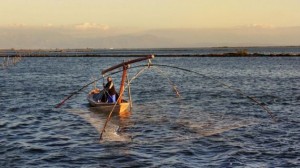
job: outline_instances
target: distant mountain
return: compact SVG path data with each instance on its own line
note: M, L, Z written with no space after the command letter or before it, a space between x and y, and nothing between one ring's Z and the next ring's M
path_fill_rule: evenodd
M300 45L300 27L275 28L269 27L247 27L204 29L161 29L144 31L136 33L122 33L110 32L109 30L97 31L90 31L88 32L64 28L2 28L0 30L0 48L27 48L31 49L62 48L165 48L188 47L207 47L230 46L265 46L280 45L284 46L289 45Z

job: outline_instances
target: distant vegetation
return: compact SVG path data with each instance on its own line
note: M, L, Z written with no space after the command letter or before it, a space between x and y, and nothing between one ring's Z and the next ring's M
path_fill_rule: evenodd
M237 54L241 56L247 56L249 54L247 49L243 49L241 50L237 50Z

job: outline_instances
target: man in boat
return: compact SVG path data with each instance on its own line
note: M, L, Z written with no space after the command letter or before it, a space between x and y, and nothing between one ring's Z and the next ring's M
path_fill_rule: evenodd
M108 103L115 103L116 101L116 95L117 93L115 89L114 84L111 77L107 77L107 83L104 87L108 92Z

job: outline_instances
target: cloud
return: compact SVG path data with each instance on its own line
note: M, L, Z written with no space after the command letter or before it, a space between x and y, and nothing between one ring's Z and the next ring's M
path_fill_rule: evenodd
M47 23L42 25L28 25L20 23L5 25L0 25L0 28L23 29L43 29L47 28L64 30L81 31L97 31L99 30L104 31L111 30L110 26L108 25L96 23L85 22L85 23L76 24L64 25L55 25L51 23Z
M269 24L259 24L253 23L255 24L250 24L241 26L237 26L237 28L246 28L261 29L272 29L277 28L273 25Z
M50 27L54 27L54 25L50 23L46 23L48 24L44 24L43 27L49 28Z
M23 28L28 27L28 25L21 23L17 23L13 24L10 24L6 26L2 26L2 27L11 28Z
M105 31L110 29L110 27L108 25L93 23L86 22L81 24L75 25L75 29L80 30L103 30Z

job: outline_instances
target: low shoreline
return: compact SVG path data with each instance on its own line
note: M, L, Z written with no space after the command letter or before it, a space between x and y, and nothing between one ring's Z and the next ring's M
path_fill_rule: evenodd
M300 57L300 47L273 47L275 48L267 47L259 47L255 48L251 47L245 47L237 48L233 47L229 48L225 47L219 48L181 48L159 49L92 49L88 48L84 49L0 49L0 57L139 57L153 54L157 57Z
M258 53L252 54L243 55L234 53L226 53L222 54L191 54L169 55L163 55L155 54L155 57L198 57L300 57L300 54L262 54ZM124 55L117 55L119 54L112 55L108 55L96 54L92 55L88 54L84 55L44 55L24 55L18 54L20 55L0 55L0 57L40 57L38 58L45 57L54 57L58 58L63 57L141 57L146 55L130 55L132 54Z

